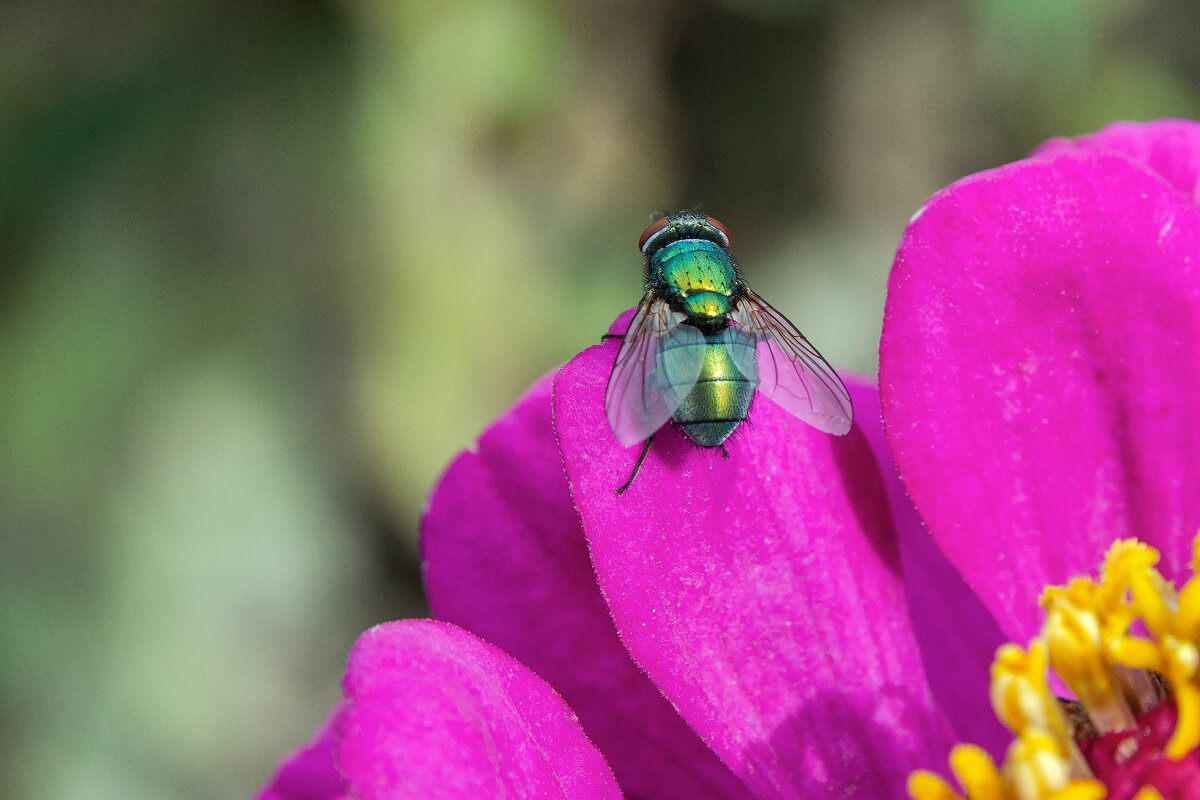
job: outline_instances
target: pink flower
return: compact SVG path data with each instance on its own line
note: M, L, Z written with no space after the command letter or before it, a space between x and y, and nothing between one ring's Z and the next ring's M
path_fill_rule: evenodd
M664 428L631 489L617 497L640 449L619 447L606 427L602 395L618 342L594 346L533 388L450 467L431 497L423 528L427 591L436 620L391 622L366 632L349 656L344 701L312 744L285 761L262 798L406 797L701 798L901 797L911 769L942 766L953 739L971 739L998 753L1006 740L987 709L987 664L1003 633L1023 643L1037 631L1037 598L1046 584L1092 571L1114 538L1135 535L1162 550L1167 578L1182 574L1200 518L1200 427L1192 423L1200 400L1199 125L1166 121L1113 126L1090 138L1049 143L1027 160L964 179L934 196L909 225L892 271L881 349L882 435L878 394L852 380L858 426L843 439L813 431L761 397L729 447L731 458L696 450L675 428ZM926 535L894 472L888 445L934 541Z

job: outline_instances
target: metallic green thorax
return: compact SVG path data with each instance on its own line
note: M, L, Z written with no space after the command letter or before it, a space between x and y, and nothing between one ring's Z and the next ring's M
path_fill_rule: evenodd
M674 414L674 419L697 445L704 447L719 447L747 416L756 386L735 366L722 332L727 324L726 315L732 311L737 278L733 260L719 244L705 239L683 239L666 244L651 254L648 267L651 283L663 282L673 305L689 315L688 323L700 329L705 335L705 355L699 380L683 400Z
M682 301L682 310L697 318L694 324L722 320L732 309L732 298L736 283L736 270L731 257L719 244L705 239L682 239L667 244L655 251L649 259L650 282L660 279L667 285L667 291Z

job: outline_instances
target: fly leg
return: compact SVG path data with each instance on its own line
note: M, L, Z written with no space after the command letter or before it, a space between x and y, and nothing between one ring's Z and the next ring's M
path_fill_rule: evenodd
M655 438L654 433L647 438L645 445L630 477L623 485L615 490L617 495L621 495L632 483L639 471L644 461Z
M620 334L604 333L601 338L602 342L611 339L623 339L625 334Z
M731 456L724 444L721 444L720 447L724 460L726 460Z

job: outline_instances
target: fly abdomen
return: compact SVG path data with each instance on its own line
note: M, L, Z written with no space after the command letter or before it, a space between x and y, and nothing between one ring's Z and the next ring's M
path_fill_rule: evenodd
M673 415L675 420L693 442L702 447L719 447L747 416L755 390L755 384L737 368L726 346L726 341L720 333L706 335L704 362L698 382L683 399Z

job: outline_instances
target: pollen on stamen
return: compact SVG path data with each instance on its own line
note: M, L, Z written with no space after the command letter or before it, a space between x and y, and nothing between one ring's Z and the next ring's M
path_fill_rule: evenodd
M1135 540L1116 541L1106 556L1099 581L1078 577L1063 587L1048 587L1041 600L1046 615L1041 634L1025 650L1011 643L1000 648L992 667L991 699L995 713L1016 737L999 767L980 749L964 744L953 749L949 764L961 790L931 772L919 771L911 776L907 791L917 800L1200 800L1200 582L1194 575L1200 565L1200 540L1198 536L1193 550L1193 576L1179 592L1157 571L1158 551ZM1057 698L1049 691L1048 671L1053 671L1075 696L1074 701Z

